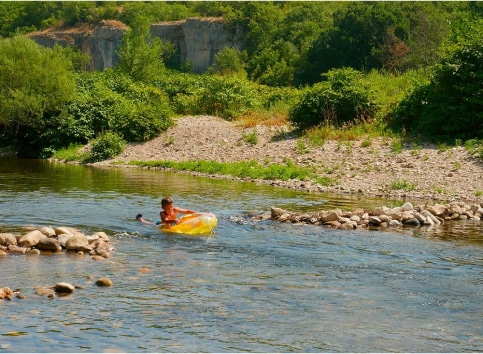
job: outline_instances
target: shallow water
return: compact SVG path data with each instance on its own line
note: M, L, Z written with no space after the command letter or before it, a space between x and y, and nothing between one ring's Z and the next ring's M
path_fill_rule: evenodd
M0 258L0 285L21 289L27 298L1 301L0 348L4 352L99 352L116 350L128 352L365 352L483 352L482 270L483 228L481 222L457 222L435 229L407 229L388 232L368 231L341 231L318 227L254 221L246 217L247 211L270 211L270 205L292 210L309 210L379 206L393 202L357 197L313 194L264 186L137 169L103 169L30 160L0 159L0 232L15 231L28 224L40 226L74 226L87 233L101 230L107 232L116 250L107 261L94 261L89 257L66 253L36 256L11 255ZM133 217L139 212L149 219L158 219L160 198L170 194L179 206L200 211L211 211L218 216L219 222L214 235L203 237L162 234L153 227L139 224ZM84 286L72 295L51 300L33 294L36 285L53 285L61 280ZM97 288L89 278L109 277L115 284L109 288Z

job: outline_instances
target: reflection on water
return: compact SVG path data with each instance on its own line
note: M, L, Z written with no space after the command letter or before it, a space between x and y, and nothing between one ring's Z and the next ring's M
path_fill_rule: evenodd
M136 169L99 169L34 161L1 160L0 165L0 230L17 230L25 224L75 226L87 232L102 229L110 235L117 250L109 260L94 262L90 257L64 253L47 256L9 256L0 258L0 286L19 287L27 297L23 300L1 301L0 348L7 352L99 352L111 350L130 352L226 352L233 351L284 352L296 351L339 352L384 351L441 352L482 351L482 226L477 222L455 222L435 229L407 228L396 231L340 231L318 227L254 221L244 217L247 210L268 211L271 205L291 210L329 208L333 205L372 207L382 201L305 193L263 186ZM158 216L160 197L171 194L179 206L214 213L220 217L215 236L201 237L164 235L152 227L137 223L133 218L139 211L152 220ZM52 300L34 295L33 288L38 285L52 285L61 280L82 285L73 295ZM109 277L115 282L111 288L97 288L93 282L100 277Z

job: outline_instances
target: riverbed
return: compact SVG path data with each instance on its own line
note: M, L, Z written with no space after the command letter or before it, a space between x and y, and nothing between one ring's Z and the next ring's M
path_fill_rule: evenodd
M272 205L288 210L346 209L396 204L400 201L314 193L156 171L69 165L41 160L23 160L0 158L0 232L19 232L23 226L72 226L86 232L105 231L116 249L109 259L97 262L87 255L63 253L36 256L10 255L0 258L0 285L21 289L26 299L1 300L0 348L5 352L239 352L243 351L270 352L483 352L482 269L483 228L481 222L455 222L440 228L409 228L386 231L344 231L306 225L297 225L253 220L249 216L252 212L269 211ZM140 212L148 219L158 219L161 197L170 195L179 207L216 213L219 221L214 234L201 237L162 234L152 226L139 224L134 217ZM34 294L34 286L55 284L63 281L82 285L72 295L51 299ZM94 279L107 276L115 283L110 288L97 288Z

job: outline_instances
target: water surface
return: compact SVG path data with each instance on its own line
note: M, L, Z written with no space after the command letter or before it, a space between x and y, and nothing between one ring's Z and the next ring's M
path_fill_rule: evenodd
M51 226L74 226L87 233L101 230L108 233L116 249L112 257L104 261L94 261L90 257L66 253L36 256L11 255L0 258L0 286L19 287L26 296L24 300L1 301L0 348L4 352L99 352L115 350L129 352L387 352L483 352L482 269L482 225L478 222L456 222L441 228L385 231L342 231L317 227L253 221L246 217L247 211L269 211L272 205L294 211L379 206L392 202L359 197L313 194L264 186L137 169L104 169L31 160L0 159L0 231L18 231L24 225ZM162 234L152 227L139 224L133 217L139 212L149 219L158 219L161 196L171 195L180 207L213 212L220 218L215 234L207 237ZM84 286L70 296L51 299L34 295L33 288L38 285L53 285L61 280ZM115 284L109 288L97 288L92 280L108 276Z

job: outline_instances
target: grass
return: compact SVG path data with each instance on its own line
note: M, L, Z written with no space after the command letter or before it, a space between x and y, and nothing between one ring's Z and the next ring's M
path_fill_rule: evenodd
M416 184L410 182L406 180L396 180L391 183L391 189L393 190L397 190L412 191L416 189Z
M236 120L237 125L241 126L244 128L252 128L258 125L262 125L270 127L276 127L288 125L287 121L289 106L281 103L268 110L247 111L240 116Z
M307 145L303 139L299 138L298 140L297 138L296 149L297 153L301 154L307 154L311 152L310 148Z
M67 148L58 150L54 153L53 158L66 162L70 162L77 161L81 162L85 161L90 157L90 153L84 149L84 145L80 144L72 144Z
M243 141L250 144L255 145L258 143L258 136L256 128L251 132L249 133L243 133L242 136Z
M297 166L291 160L287 159L284 164L274 164L260 165L256 160L228 163L222 163L214 161L208 161L204 160L198 161L172 162L174 161L132 161L128 164L143 167L153 167L170 168L178 170L198 172L210 174L214 174L227 175L235 177L243 178L286 181L292 179L302 180L313 179L317 177L314 168L305 168Z
M483 139L470 139L472 140L467 140L465 143L465 147L468 152L472 155L475 155L482 159L483 159Z
M391 150L395 153L401 153L403 149L403 143L401 139L394 139L391 144Z

